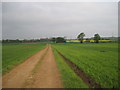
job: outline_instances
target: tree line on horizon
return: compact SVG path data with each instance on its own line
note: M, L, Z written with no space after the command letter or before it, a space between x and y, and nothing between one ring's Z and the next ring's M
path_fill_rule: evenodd
M19 40L20 39L12 40L10 39L2 40L2 43L28 43L32 42L36 43L41 42L41 43L48 42L52 43L50 42L55 43L65 43L66 41L65 37L53 37L51 38L43 38L37 39L33 39L27 40L29 39ZM79 34L78 35L76 39L80 41L80 43L83 43L83 40L87 40L87 41L91 40L91 38L88 38L84 39L85 35L83 32ZM109 40L111 39L107 39L101 38L99 34L95 34L93 38L92 39L93 41L94 39L95 43L99 43L99 40ZM118 39L120 40L119 37Z
M31 40L27 39L22 40L16 39L17 40L7 39L6 40L4 39L3 38L2 43L31 43L29 42L37 43L39 42L44 43L49 42L58 43L62 43L66 42L65 38L63 37L54 37L52 38L47 38L33 39L29 39Z

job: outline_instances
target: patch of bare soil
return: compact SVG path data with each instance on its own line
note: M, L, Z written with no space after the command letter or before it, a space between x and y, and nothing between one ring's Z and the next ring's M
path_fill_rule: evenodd
M42 64L38 64L39 66L39 68L37 68L37 72L34 73L29 76L29 79L28 77L24 85L24 88L63 88L63 86L60 79L60 74L57 67L53 53L50 44L48 47L48 50L41 63Z
M26 78L28 77L30 73L38 62L42 57L45 53L45 51L46 51L48 47L47 47L42 50L38 52L34 55L29 58L23 63L19 65L12 70L8 73L2 77L2 88L22 88L23 83L24 83Z

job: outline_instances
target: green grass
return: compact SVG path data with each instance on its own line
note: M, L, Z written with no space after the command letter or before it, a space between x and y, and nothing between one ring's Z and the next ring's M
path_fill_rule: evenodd
M2 74L2 46L0 42L0 77Z
M9 71L16 65L20 64L21 63L29 57L34 54L40 50L44 47L45 47L45 44L6 44L2 46L2 70L3 74L4 74Z
M72 71L70 67L65 63L61 57L60 55L59 57L59 55L54 49L54 53L57 64L61 74L61 78L64 85L64 88L87 88L89 87L85 84L84 83L74 72L75 71Z
M89 75L98 83L103 87L106 88L118 87L118 44L116 43L98 43L100 44L93 43L73 44L68 43L64 44L53 44L54 49L55 48L63 54L63 55L74 63L82 69L85 73Z

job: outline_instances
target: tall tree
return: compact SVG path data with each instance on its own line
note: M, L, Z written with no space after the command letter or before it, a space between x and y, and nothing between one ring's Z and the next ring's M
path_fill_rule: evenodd
M84 33L80 33L77 37L78 40L82 43L83 43L83 41L85 34Z
M94 36L94 40L97 44L98 42L99 44L100 36L99 34L95 34Z
M56 43L63 43L67 41L62 37L57 37L56 39Z
M50 40L55 43L56 43L56 38L54 37Z

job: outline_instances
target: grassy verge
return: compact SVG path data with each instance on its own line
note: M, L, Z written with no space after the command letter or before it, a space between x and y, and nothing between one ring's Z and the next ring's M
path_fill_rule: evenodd
M54 50L53 50L57 64L61 74L61 78L65 88L87 88L89 87L85 84L84 83L74 72L75 71L72 71L70 67L65 63L61 56L59 56L59 54Z
M0 41L0 77L2 77L2 43ZM0 78L0 86L2 90L2 78Z
M39 51L40 50L44 47L45 47L45 44L5 44L7 45L3 45L2 48L2 70L3 74L7 73L8 72L16 65L20 64L21 63L32 55Z

